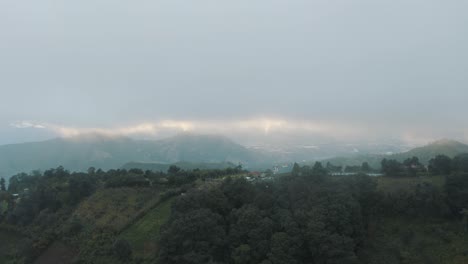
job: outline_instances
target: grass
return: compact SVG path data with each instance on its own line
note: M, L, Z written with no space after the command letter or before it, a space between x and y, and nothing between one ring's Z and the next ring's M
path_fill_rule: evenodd
M381 177L376 177L378 185L378 190L386 193L390 193L395 192L401 190L410 190L414 186L424 183L429 183L437 187L442 188L445 182L445 176L430 176L408 177L387 177L383 176Z
M140 257L146 258L154 256L157 251L157 242L159 239L161 226L166 222L170 215L171 211L171 204L175 198L171 198L161 203L155 208L151 210L142 218L121 233L120 238L128 241L132 247L134 255Z
M375 264L403 264L407 263L416 264L457 264L468 263L468 235L464 230L461 220L453 219L454 220L422 217L397 216L392 217L382 217L371 220L368 231L369 241L360 254L364 263ZM376 177L378 190L387 193L402 191L411 191L413 187L419 184L428 183L438 188L443 188L445 181L445 176L421 176L419 177Z
M85 201L81 203L75 212L75 216L79 218L87 227L107 228L119 232L123 229L139 215L143 213L159 201L159 192L152 188L110 188L99 190Z

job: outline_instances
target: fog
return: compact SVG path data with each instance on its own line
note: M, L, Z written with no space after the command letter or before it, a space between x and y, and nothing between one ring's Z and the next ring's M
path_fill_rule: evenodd
M241 1L87 1L6 1L0 1L0 144L26 141L89 132L97 132L135 136L158 137L189 130L202 133L220 133L241 139L262 138L266 135L287 138L300 135L312 141L327 139L347 141L356 140L385 140L396 139L417 144L444 137L468 141L468 127L464 121L464 115L467 111L468 30L467 1L279 1L273 0Z

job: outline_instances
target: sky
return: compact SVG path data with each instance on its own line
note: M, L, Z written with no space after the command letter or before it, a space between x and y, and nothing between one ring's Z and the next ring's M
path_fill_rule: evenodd
M440 138L452 138L468 142L468 102L468 2L460 0L449 1L415 0L239 0L235 1L215 0L144 0L134 1L88 0L74 1L42 0L0 0L0 144L39 140L59 136L71 136L91 132L155 138L166 136L183 131L223 134L252 143L267 136L276 139L298 137L314 141L399 140L414 144L421 144Z

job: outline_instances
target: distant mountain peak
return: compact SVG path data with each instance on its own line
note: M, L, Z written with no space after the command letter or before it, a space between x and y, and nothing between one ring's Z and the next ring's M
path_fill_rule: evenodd
M467 145L452 139L445 138L443 139L437 140L429 144L428 146L460 146Z

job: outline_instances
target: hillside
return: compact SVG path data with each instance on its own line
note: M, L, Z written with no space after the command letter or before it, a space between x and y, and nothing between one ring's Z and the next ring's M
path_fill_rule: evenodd
M227 168L220 174L209 170L160 173L111 170L107 172L70 173L60 168L40 175L28 175L12 184L11 194L17 190L25 190L16 203L8 202L7 212L0 214L0 238L10 240L12 245L0 246L0 263L7 263L175 263L181 263L180 259L196 260L183 263L210 263L211 258L220 263L335 263L391 264L410 263L468 263L466 222L459 212L467 203L468 170L450 176L436 175L417 177L371 177L363 175L331 176L321 171L313 171L306 167L298 167L298 174L284 174L274 181L258 181L251 183L237 173L231 174ZM172 180L165 183L157 181L161 176ZM5 196L3 201L11 201L15 196ZM205 175L213 175L208 181Z
M331 162L332 164L345 166L348 165L360 165L364 162L368 162L372 167L376 168L380 167L380 163L383 158L391 159L395 159L401 162L408 158L415 156L418 157L422 164L428 164L430 159L438 155L445 155L452 158L457 155L464 153L468 153L468 145L462 143L454 140L444 139L443 140L439 140L424 146L412 149L406 152L398 153L390 155L355 155L343 157L338 157L330 159L324 160L324 162Z
M40 142L25 143L0 146L0 175L7 176L20 172L36 170L43 170L62 165L71 170L85 170L91 166L106 169L118 167L123 163L134 159L138 160L141 156L138 152L138 143L128 138L120 137L105 137L96 135L91 136L72 138L58 138L46 141Z
M227 162L227 161L235 163L252 161L257 160L256 153L255 153L223 136L215 135L181 134L173 137L157 141L140 141L140 151L145 154L144 159L151 162L172 163L181 161L196 162L205 162L210 163Z
M0 176L9 177L20 172L36 170L43 170L63 166L72 171L84 171L91 167L101 168L105 170L113 168L118 168L129 162L170 164L183 161L193 163L211 163L256 164L262 161L261 155L238 144L222 136L184 134L161 140L135 140L124 137L110 137L94 134L70 138L59 138L41 142L24 143L0 146Z
M419 157L420 161L422 161L425 165L432 158L438 155L442 154L448 156L452 158L457 155L464 153L468 153L468 145L462 143L454 140L443 139L443 140L436 141L426 146L421 147L413 149L407 152L394 155L396 160L397 159L401 160L415 156Z

